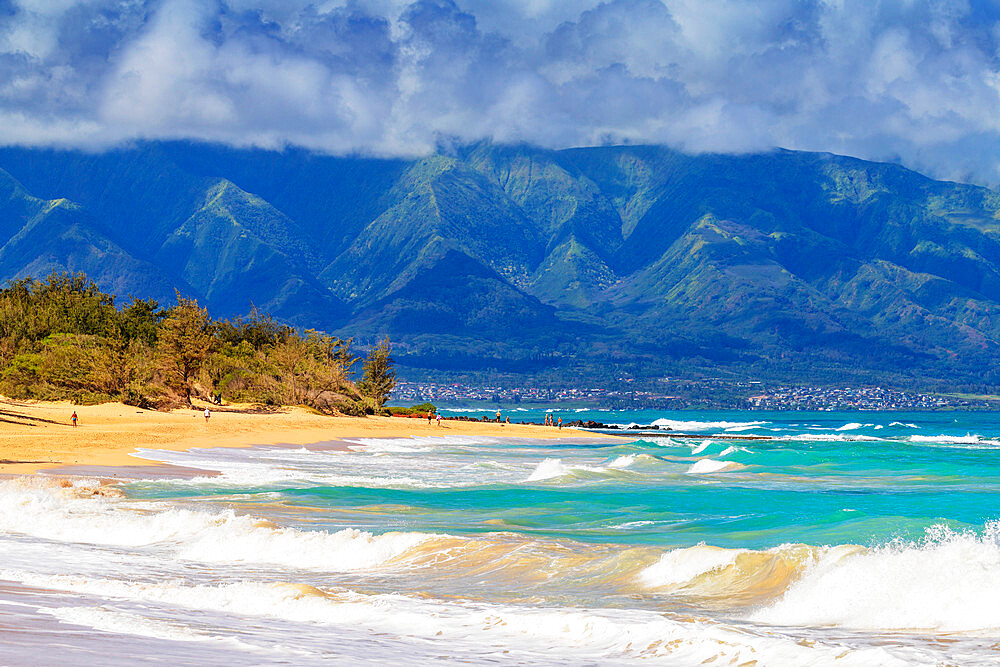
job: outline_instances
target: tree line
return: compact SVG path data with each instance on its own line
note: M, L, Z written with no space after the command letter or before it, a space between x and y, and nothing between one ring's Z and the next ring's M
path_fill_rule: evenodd
M383 340L364 358L361 381L353 382L353 370L359 359L352 350L351 341L311 330L300 332L255 309L248 317L215 321L195 300L178 295L176 305L163 308L153 299L134 299L119 307L114 296L103 292L83 274L52 274L45 280L26 278L13 281L0 290L0 393L16 399L71 400L81 404L117 401L144 408L169 408L191 403L192 398L270 405L304 405L327 413L364 414L381 413L395 383L389 339Z

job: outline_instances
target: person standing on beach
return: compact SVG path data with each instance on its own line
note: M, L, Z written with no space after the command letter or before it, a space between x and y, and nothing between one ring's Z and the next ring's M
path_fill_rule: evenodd
M428 409L427 416L428 425L431 425L433 416L434 415L433 411L429 410Z
M77 426L78 418L78 416L75 410L74 410L71 416L72 427L76 427Z
M209 408L206 408L204 412L204 417L207 424L209 420L211 415Z
M500 423L501 421L501 410L499 409L497 409L496 414L496 419L497 423Z
M437 426L439 427L441 426L442 416L439 412L436 417Z
M560 416L558 419L558 428L561 429L562 427L562 419Z

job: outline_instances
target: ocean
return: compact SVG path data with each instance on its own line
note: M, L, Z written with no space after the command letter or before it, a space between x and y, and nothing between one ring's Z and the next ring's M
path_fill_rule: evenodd
M179 467L103 490L93 479L65 483L43 476L0 480L0 664L167 664L516 664L821 665L996 664L1000 659L1000 414L839 412L637 412L565 410L556 417L661 425L657 433L584 440L569 428L559 440L451 437L446 422L429 437L349 440L300 446L141 452L142 457ZM542 419L543 411L504 411L513 421Z

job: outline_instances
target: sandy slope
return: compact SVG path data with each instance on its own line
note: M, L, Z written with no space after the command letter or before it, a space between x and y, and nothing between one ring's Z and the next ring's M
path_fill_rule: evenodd
M285 408L280 412L261 414L213 411L207 424L201 410L180 409L169 412L148 411L117 403L94 406L77 406L61 402L23 402L0 398L0 474L24 474L40 469L70 465L137 465L144 461L128 454L137 448L184 449L195 447L244 446L281 443L306 444L350 437L393 437L429 435L458 435L517 436L537 438L584 437L591 435L580 431L541 427L450 421L430 425L423 419L375 417L362 418L322 416L302 408ZM69 419L75 409L79 417L79 425L74 428Z

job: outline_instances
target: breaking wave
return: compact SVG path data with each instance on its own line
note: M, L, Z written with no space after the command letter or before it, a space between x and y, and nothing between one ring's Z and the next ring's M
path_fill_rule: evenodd
M434 536L423 533L391 532L378 535L350 528L334 532L282 528L256 517L238 515L231 510L211 512L156 506L88 495L102 487L82 484L62 488L54 483L15 480L0 484L0 533L12 533L61 542L127 547L159 546L181 559L204 562L254 563L333 571L352 571L380 566Z
M742 467L740 464L732 461L720 461L709 458L698 460L687 469L687 474L702 474L731 471Z
M54 575L41 576L10 569L0 571L0 577L28 585L106 598L333 627L368 628L377 634L415 638L423 642L442 642L483 659L498 643L519 652L592 662L610 659L668 659L681 665L714 662L742 664L762 659L775 664L799 664L821 660L847 665L903 665L906 661L881 647L851 648L817 641L807 644L779 633L731 627L716 621L645 611L534 608L515 605L437 601L402 595L379 594L365 595L342 589L326 589L303 584L246 582L212 585L194 585L181 582L142 582ZM103 611L61 610L55 613L73 622L120 632L123 626L136 634L187 641L202 640L197 632L143 619L137 615ZM507 663L512 659L509 648L495 657Z

